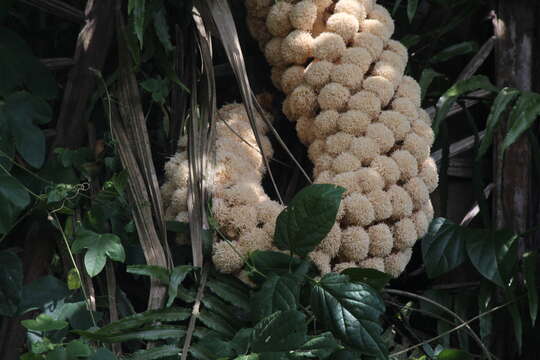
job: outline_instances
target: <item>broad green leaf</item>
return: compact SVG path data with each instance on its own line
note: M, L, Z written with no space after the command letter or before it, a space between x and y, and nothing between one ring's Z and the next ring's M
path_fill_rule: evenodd
M198 319L207 327L215 331L221 335L229 339L233 337L235 333L235 329L232 326L236 324L231 324L227 321L220 315L212 312L207 309L203 309L200 313Z
M21 320L21 325L29 330L38 331L43 331L60 330L68 326L68 322L61 320L56 320L49 316L44 314L39 314L35 319L25 320Z
M99 336L114 335L138 328L146 324L157 322L175 322L185 320L192 314L188 309L182 308L171 307L163 309L147 311L142 313L138 313L130 316L125 317L117 321L111 323L95 331L94 334Z
M331 332L326 332L317 336L313 336L298 350L289 356L290 358L295 359L311 358L320 359L326 359L334 353L344 347L338 344Z
M462 350L454 349L444 349L438 354L436 359L439 360L472 360L473 358L469 353Z
M169 85L169 81L159 76L155 78L150 78L145 80L140 83L141 87L152 95L152 100L160 104L164 103L168 95L170 90Z
M30 203L31 199L27 191L19 181L10 175L1 174L0 177L0 203L2 204L0 208L0 234L4 234L10 231L13 224L17 219L19 215Z
M284 275L299 267L303 260L293 257L292 257L287 254L271 251L260 251L258 250L251 253L248 259L248 263L254 268L256 269L256 272L252 272L251 275L258 280L265 280L260 274L262 274L267 277L273 274L280 275Z
M210 290L219 297L225 301L235 306L243 309L247 311L250 311L249 297L246 293L231 285L223 282L212 279L213 280L208 281L207 285Z
M301 283L292 275L287 274L282 276L272 275L263 283L260 289L255 293L251 299L252 305L252 313L256 322L278 311L296 310L300 289L299 284Z
M231 342L231 347L235 350L237 354L244 354L248 352L253 334L254 328L243 328L238 331L233 338Z
M234 356L234 351L231 345L230 341L226 341L222 339L213 337L207 337L196 343L192 344L189 350L190 354L195 358L201 360L228 359Z
M85 343L79 340L71 340L66 346L66 351L69 359L75 359L79 357L87 357L91 355L91 349L88 344Z
M335 336L358 351L365 354L384 358L388 352L381 336L382 330L380 323L380 317L385 311L384 303L376 291L367 285L360 283L352 283L346 275L331 273L324 276L318 283L313 286L311 293L311 307L318 320L322 322L326 327L331 329Z
M517 101L509 116L509 129L505 137L501 146L501 154L504 154L505 150L517 141L518 138L528 129L529 129L540 114L540 94L528 92L524 92Z
M153 17L153 23L156 34L159 40L167 52L174 50L174 48L171 42L169 31L169 29L166 18L166 11L164 6L160 6L158 10L154 12Z
M40 124L47 123L51 117L51 110L47 103L40 99L33 96L26 92L23 91L12 94L6 98L4 106L0 110L0 122L4 121L9 125L9 129L16 149L21 155L24 160L34 168L40 168L44 162L46 153L45 136L40 128L36 124Z
M235 310L234 312L233 307L226 303L215 295L208 293L203 297L201 301L204 307L205 308L215 313L221 315L225 319L231 323L238 322L238 318L235 315Z
M173 345L163 345L144 350L140 350L134 353L130 356L130 360L150 360L161 359L169 357L173 357L180 358L181 353L181 349Z
M297 310L289 310L287 311L279 311L263 319L256 324L254 328L252 343L252 351L257 353L268 352L274 352L289 351L297 349L303 345L307 339L307 331L305 315Z
M436 218L431 223L427 233L422 240L422 254L427 273L430 278L434 278L443 274L455 268L464 262L466 258L465 244L465 240L462 234L462 228L458 225L454 224L448 220L443 218Z
M317 246L324 238L328 233L334 224L342 195L345 189L334 185L322 184L315 184L302 189L292 200L289 205L277 218L274 240L278 248L290 250L294 253L304 257Z
M383 289L386 285L392 278L392 276L374 269L362 268L349 268L341 272L342 274L347 275L352 282L357 282L364 283L370 286L379 291Z
M420 78L419 84L421 89L421 97L422 101L423 101L425 97L430 86L435 78L444 76L444 75L436 71L431 68L428 68L423 70Z
M165 268L159 266L151 265L129 265L126 270L128 273L145 276L149 276L159 280L164 284L168 285L170 276L169 271Z
M20 301L18 312L23 313L29 310L39 308L43 309L45 306L50 304L56 307L55 303L68 296L70 293L65 283L50 275L45 276L35 280L29 284L24 285L22 292L21 303Z
M445 119L453 104L457 101L458 97L472 91L482 89L494 92L498 90L490 81L486 76L481 75L477 75L465 80L461 81L455 84L444 93L439 99L437 103L437 112L432 125L435 135L438 135L440 125Z
M535 325L536 320L538 312L538 290L536 286L536 275L537 257L535 252L528 252L523 255L523 270L525 285L527 289L529 311L532 324Z
M183 327L163 325L140 329L127 331L115 334L104 334L96 332L76 330L74 332L89 339L109 343L123 342L135 340L144 341L151 341L169 339L179 339L185 335L186 329Z
M461 43L450 46L436 54L430 58L429 62L433 64L447 61L457 56L465 55L471 53L478 51L478 44L473 41L467 41Z
M492 281L499 286L505 287L509 277L508 270L504 268L503 263L507 254L512 255L511 248L517 236L506 230L495 231L475 229L467 229L461 233L466 235L465 241L468 257L475 268L487 279Z
M233 359L236 360L257 360L259 359L259 355L257 354L250 354L248 355L242 355L235 358Z
M85 267L89 275L93 277L100 273L103 269L105 265L107 257L114 261L123 262L125 261L125 252L119 237L113 234L99 234L89 230L82 228L77 232L75 240L72 245L72 250L75 254L85 249L87 249L84 259Z
M88 358L88 360L116 360L116 356L109 350L105 348L100 348L96 350L96 351L93 355ZM145 358L145 360L149 359L150 358Z
M146 0L128 0L128 13L133 17L134 31L136 35L140 45L141 50L143 48L144 28L145 20L146 4Z
M4 27L0 27L0 80L0 96L5 96L17 89L27 88L34 95L47 100L55 98L57 94L57 89L55 80L52 74L33 54L31 49L21 37L14 32Z
M46 354L45 355L45 359L48 360L67 360L71 359L68 356L66 349L62 347L58 347L51 351ZM77 359L78 358L74 358L72 359Z
M14 316L17 312L18 307L21 300L23 285L23 266L21 261L15 253L9 250L0 251L0 316L4 316L9 317Z
M166 306L169 307L171 306L178 293L178 288L185 278L189 272L193 271L193 267L189 265L182 265L176 267L172 269L169 281L168 294L168 298Z
M413 20L416 14L416 13L418 6L419 0L408 0L407 7L407 15L410 23L411 21L411 24Z
M491 144L493 139L494 133L500 121L501 117L503 113L508 107L516 98L520 93L518 90L510 88L503 88L499 93L494 101L489 115L486 122L486 131L479 148L478 153L476 159L479 160L485 155L489 148Z

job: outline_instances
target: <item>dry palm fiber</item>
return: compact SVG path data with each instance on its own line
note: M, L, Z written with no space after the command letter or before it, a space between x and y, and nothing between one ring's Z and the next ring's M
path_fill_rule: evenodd
M416 81L404 74L408 58L407 50L402 44L391 39L394 29L394 23L388 11L373 0L304 0L300 1L246 0L248 27L258 42L272 68L272 80L275 86L287 95L282 110L290 120L295 122L299 138L307 146L310 159L314 164L314 182L341 185L347 189L336 224L328 236L310 256L321 272L340 271L348 267L358 266L377 269L398 277L410 260L413 243L425 234L433 215L429 194L436 188L438 181L437 169L429 154L434 140L430 117L421 107L420 89Z

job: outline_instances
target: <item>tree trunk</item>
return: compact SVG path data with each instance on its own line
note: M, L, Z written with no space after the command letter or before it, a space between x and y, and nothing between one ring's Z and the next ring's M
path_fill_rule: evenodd
M507 131L507 121L503 121L496 136L494 145L494 176L496 188L494 202L494 220L497 228L508 228L517 233L522 233L528 230L533 222L534 212L532 192L532 183L531 150L527 135L522 136L516 143L506 150L504 157L500 155L500 147ZM518 0L514 1L498 0L497 17L495 25L496 39L496 78L498 87L512 87L524 91L529 91L533 90L534 67L535 11L537 7L536 0ZM514 339L513 327L506 326L509 319L500 319L501 323L495 325L497 332L494 344L497 357L501 359L511 359L515 357L514 349L508 345L515 342L508 339ZM531 237L519 242L519 254L536 247ZM523 359L536 358L532 351L525 351ZM527 323L525 315L523 315L524 323ZM526 353L531 353L532 357L527 357Z

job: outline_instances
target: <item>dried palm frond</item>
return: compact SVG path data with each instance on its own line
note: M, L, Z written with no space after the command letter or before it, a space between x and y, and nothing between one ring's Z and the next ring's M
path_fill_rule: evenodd
M192 56L192 74L198 74L198 79L192 83L191 96L191 104L189 120L186 125L188 130L188 145L189 167L190 171L188 193L188 204L189 222L194 266L203 267L203 247L205 236L209 230L207 212L207 205L209 197L208 187L212 183L215 160L214 146L215 138L214 134L216 107L216 94L212 52L212 39L204 24L198 11L194 8L193 17L196 29L196 42L193 42L193 54L199 54L202 62L198 67L196 56Z
M235 25L230 8L227 1L215 0L196 0L195 3L204 18L205 24L211 25L221 41L238 84L244 105L258 145L263 155L263 159L277 196L281 200L281 195L278 189L271 170L268 164L268 159L261 146L259 131L256 126L255 115L257 112L269 127L278 142L309 182L312 182L306 172L283 141L258 102L251 88L248 78L243 55Z
M129 193L134 204L133 215L138 235L148 265L155 265L171 269L172 261L169 248L167 243L160 190L151 154L150 143L136 78L126 45L125 36L125 27L120 9L116 10L117 30L119 53L119 75L117 89L118 106L110 104L112 116L111 123L112 132L121 161L128 174ZM151 285L148 308L153 309L160 308L164 303L166 287L156 281L152 280Z

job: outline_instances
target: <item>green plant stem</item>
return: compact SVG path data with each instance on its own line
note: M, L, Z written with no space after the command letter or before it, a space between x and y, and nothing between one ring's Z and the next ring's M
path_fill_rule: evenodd
M59 230L65 243L67 250L78 277L81 282L81 289L83 293L91 319L94 327L98 327L91 308L91 304L88 295L82 282L82 276L78 268L74 257L70 247L69 243L56 214L48 212L49 216L55 220L56 226Z
M492 360L493 359L490 352L482 341L478 336L472 329L465 320L460 317L459 315L448 308L426 297L412 293L400 290L391 289L387 289L383 291L390 294L403 296L420 300L427 302L441 309L454 317L463 324L453 329L458 329L464 326L466 329L477 344L482 350L482 351L488 360Z
M471 323L483 317L501 309L507 306L516 301L517 300L513 300L506 303L493 308L474 317L451 329L432 338L426 340L413 346L407 348L393 353L389 355L389 358L395 358L400 355L404 354L417 348L430 343L441 338L450 334L464 327L468 327L470 323ZM486 356L491 359L491 354L488 352Z

